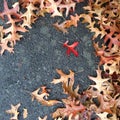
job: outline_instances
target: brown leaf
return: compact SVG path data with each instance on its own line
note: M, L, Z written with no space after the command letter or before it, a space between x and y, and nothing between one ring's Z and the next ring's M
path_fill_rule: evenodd
M115 105L116 103L116 99L115 101L113 97L112 99L112 97L108 95L109 96L105 95L100 95L98 99L99 99L100 103L100 105L98 109L99 112L106 112L112 114L113 113L112 109Z
M81 97L80 96L78 92L79 90L79 86L77 86L74 90L73 87L73 83L71 81L73 80L70 80L68 85L68 83L63 83L62 86L65 94L68 94L72 99L77 98Z
M73 1L66 1L68 2L64 1L66 3L62 4L61 4L57 7L61 10L59 11L63 11L63 9L65 9L65 13L66 17L68 16L71 9L74 11L75 9L76 3Z
M61 76L60 77L59 79L52 79L54 80L50 83L57 84L63 82L61 83L65 82L63 83L68 83L69 78L70 79L74 81L74 72L70 70L69 71L70 73L68 75L63 72L62 70L56 69L57 73Z
M60 116L59 118L55 118L54 120L63 120Z
M103 65L104 71L108 71L108 72L111 76L113 73L120 74L120 57L117 57L116 59L108 61L108 62Z
M73 26L77 27L79 25L77 24L80 18L81 17L77 14L74 15L76 16L72 16L71 14L70 19L71 20L66 20L64 27L67 28L68 28L73 25Z
M97 85L89 85L95 88L100 92L103 90L102 86L103 88L103 83L108 81L110 78L102 78L101 73L101 71L99 67L97 71L96 69L97 75L97 77L93 77L89 76L89 79L94 81L96 84Z
M25 120L28 116L28 110L24 108L23 111L23 117Z
M43 119L40 117L38 117L38 120L47 120L47 116L46 115Z
M81 17L77 14L74 15L76 16L72 16L71 14L70 19L71 20L67 20L59 24L58 22L54 23L53 26L58 30L63 32L64 33L68 33L67 28L71 27L72 26L78 27L76 26L79 24L77 24L80 18Z
M53 79L53 81L51 83L55 84L62 83L62 86L64 93L69 95L72 99L75 98L79 98L79 96L80 96L78 92L79 90L79 86L78 86L74 89L73 90L74 80L74 71L73 73L70 69L69 72L71 73L67 74L66 74L61 70L56 69L57 73L61 76L60 77L59 79Z
M39 88L31 93L31 95L32 96L32 102L35 98L37 101L46 106L52 106L54 105L61 102L56 100L48 100L48 96L49 96L49 94L45 86L41 87L41 92L40 92L40 88ZM39 92L40 92L40 93Z
M20 103L18 103L18 104L14 106L15 105L11 105L11 109L10 110L6 110L6 113L13 115L14 116L9 119L12 120L18 120L18 114L19 116L18 108L20 107Z
M17 40L20 40L21 36L22 38L21 32L26 32L27 30L23 27L21 25L22 21L21 17L21 13L19 11L19 4L18 2L14 2L16 3L12 5L12 8L10 8L9 9L8 4L6 0L4 0L4 8L3 12L0 12L0 18L1 16L4 21L5 16L7 16L7 20L6 18L7 21L5 21L8 26L8 27L5 26L3 30L1 31L3 31L2 36L0 43L1 49L0 51L1 55L3 54L5 50L9 51L10 53L13 52L13 48L16 43Z
M1 40L3 41L0 43L1 51L0 49L0 53L2 56L5 50L6 50L10 52L10 53L14 53L14 48L13 47L9 47L8 45L9 41L5 38Z
M50 4L45 8L49 9L49 13L52 13L51 17L60 16L62 16L62 12L61 14L60 11L59 12L58 7L62 1L62 0L55 1L53 0L48 0L48 1Z
M108 113L106 112L101 113L97 114L100 119L101 120L109 120L109 118L107 118Z
M53 113L52 114L52 118L62 117L63 118L71 116L71 117L75 116L80 113L84 111L85 110L85 106L83 105L79 102L78 101L76 102L69 99L62 99L63 102L65 106L65 108L59 108Z
M52 113L52 118L62 117L63 115L64 108L57 108L57 110L56 111Z
M0 26L0 42L3 38L3 26Z
M60 24L57 22L52 25L58 30L64 33L68 33L67 29L65 27L65 23L67 22L64 22Z
M29 3L26 8L27 9L26 12L21 15L21 17L23 20L22 28L23 27L28 26L26 27L31 28L31 24L34 23L37 18L37 16L33 11L38 9L31 3Z

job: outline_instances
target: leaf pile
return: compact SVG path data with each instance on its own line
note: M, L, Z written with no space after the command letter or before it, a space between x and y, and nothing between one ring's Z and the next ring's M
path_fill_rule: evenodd
M96 56L100 57L100 60L99 65L103 65L105 71L106 71L111 74L112 74L115 72L116 74L120 74L120 29L119 31L120 25L120 4L119 0L89 0L89 2L88 6L85 6L84 9L86 12L85 14L81 14L80 17L80 18L84 19L81 21L88 24L87 27L88 29L89 27L90 31L94 33L93 40L93 45L95 49L96 53ZM95 39L95 38L100 37L100 40L96 42ZM99 44L103 43L102 44L102 45Z
M91 85L88 89L79 94L79 86L78 86L75 88L73 88L75 80L74 79L74 72L70 71L69 75L64 74L61 70L57 70L58 74L60 74L61 77L58 79L53 79L52 83L56 84L61 83L62 83L63 92L68 95L68 98L64 99L62 99L62 101L65 107L63 108L58 108L52 115L53 118L60 117L64 118L63 119L67 116L68 120L83 120L83 119L87 120L91 120L93 118L93 114L96 119L97 120L98 118L102 120L103 120L102 117L112 120L119 120L120 116L120 85L117 84L120 82L120 80L119 78L114 81L114 80L111 76L105 77L105 75L101 73L101 71L99 68L97 71L97 77L93 77L89 76L89 78L95 82L95 85ZM110 117L107 116L111 115L110 116Z
M118 78L114 79L111 75L108 76L100 70L100 68L99 67L97 71L96 69L97 75L96 77L89 76L89 79L95 82L96 83L92 85L91 84L89 88L81 93L79 93L79 84L76 88L74 85L75 81L74 76L75 73L74 72L70 70L69 73L70 74L65 74L62 70L56 69L57 72L60 76L61 77L57 79L53 79L52 84L57 84L61 83L62 85L63 93L67 95L67 98L61 99L61 102L55 101L55 104L57 103L58 104L62 102L63 105L64 103L64 107L60 108L57 108L55 112L52 113L52 117L53 119L62 118L62 120L63 120L66 118L69 120L89 120L93 119L98 120L103 120L104 117L105 119L106 120L119 120L120 116L120 79ZM49 101L53 102L52 104L47 104L50 102L44 102L43 97L43 96L46 96L42 94L46 94L46 90L41 90L44 91L45 91L38 95L39 88L31 93L32 96L32 100L34 98L39 102L44 105L50 106L54 104L54 99Z
M97 75L96 77L88 76L94 83L88 87L88 89L80 93L79 92L79 85L75 87L74 85L75 81L74 76L74 72L70 70L69 74L65 74L62 70L57 69L56 71L61 77L57 79L53 79L52 84L56 84L61 83L62 85L63 93L67 95L67 97L59 101L57 100L49 100L48 96L50 95L49 90L44 86L39 88L31 93L32 100L36 99L40 103L47 106L50 106L61 103L65 106L64 107L56 109L56 111L52 113L52 118L56 120L62 120L67 118L69 120L92 120L90 119L99 120L120 120L120 0L88 0L88 5L83 7L85 13L79 14L71 15L70 14L71 11L75 12L75 8L76 4L78 4L84 0L20 0L13 5L12 8L9 8L6 0L4 0L4 10L0 14L0 18L6 22L6 26L0 26L0 48L1 48L0 52L1 56L5 50L9 51L10 53L14 52L14 46L18 40L22 37L22 33L26 32L30 29L32 24L40 17L44 17L47 12L53 17L59 16L60 17L64 17L67 19L61 23L57 22L53 24L56 29L64 33L68 33L68 28L72 26L77 27L79 21L87 24L86 26L90 31L90 32L94 33L92 40L95 51L96 56L100 58L100 61L98 65L98 69L96 71ZM74 49L78 44L78 42L73 43L72 45L68 45L68 40L62 45L67 48L67 54L70 55L71 51L77 57L79 52ZM20 104L15 106L11 105L11 109L6 111L6 112L10 114L14 116L9 119L13 119L17 120L19 112L18 111ZM28 112L27 114L27 110L24 116L26 119ZM48 119L46 115L43 119L44 120ZM69 20L66 18L70 15L70 18ZM42 120L42 118L38 117L39 120Z

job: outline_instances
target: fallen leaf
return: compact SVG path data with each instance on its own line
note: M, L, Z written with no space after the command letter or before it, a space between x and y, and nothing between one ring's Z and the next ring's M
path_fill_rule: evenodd
M69 70L70 73L68 75L63 72L62 70L56 69L57 73L61 76L60 77L59 79L52 79L54 80L50 83L57 84L63 82L61 83L65 82L63 83L68 83L69 78L70 79L74 80L74 75L75 73L73 71Z
M83 112L83 110L84 112L86 108L84 108L86 107L79 102L80 103L78 103L69 99L62 99L63 103L65 106L64 108L59 108L54 112L52 114L52 118L62 117L63 118L71 116L72 117L77 115L78 114Z
M23 111L23 118L26 119L28 115L28 110L24 108Z
M43 117L45 118L38 117L38 120L47 120L47 116Z
M18 120L18 114L19 116L18 108L20 107L20 103L18 103L18 104L14 106L14 105L11 104L11 109L7 110L6 109L6 113L13 115L14 116L9 119L12 120Z
M89 85L95 88L100 92L103 90L102 86L103 88L103 83L108 81L110 78L102 78L101 73L101 71L99 67L97 71L96 69L97 75L97 77L93 77L89 76L89 79L94 81L96 84L94 85Z
M32 101L35 99L43 105L48 106L52 106L58 103L62 103L60 101L56 100L48 100L49 93L48 92L45 86L44 86L40 88L39 88L31 93L32 99ZM40 91L41 88L41 93ZM39 92L40 92L40 93L39 94Z
M67 22L64 22L60 24L57 22L52 25L58 30L64 33L64 34L69 32L67 30L65 27L65 23Z
M79 14L75 14L75 16L70 15L72 16L70 16L70 20L66 20L64 27L67 28L68 28L73 25L73 26L77 27L78 26L78 22L80 18L81 17L77 15Z
M78 55L78 51L75 50L75 47L78 46L79 42L75 42L71 45L68 45L68 42L70 41L66 41L63 45L63 47L66 47L67 49L66 53L69 57L70 53L73 53L77 58L79 54Z

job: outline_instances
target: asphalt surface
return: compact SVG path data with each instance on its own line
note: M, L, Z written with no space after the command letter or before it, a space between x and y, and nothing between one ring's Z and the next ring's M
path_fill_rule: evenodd
M6 51L3 56L0 56L0 120L9 120L11 116L4 112L9 109L11 104L16 105L17 103L21 103L20 111L19 120L23 120L22 116L22 112L23 108L28 108L28 118L25 120L37 120L38 116L42 117L46 115L50 116L50 114L60 105L56 105L52 107L46 107L42 105L36 101L31 102L31 97L29 93L36 89L40 86L45 85L52 90L51 91L50 98L59 100L66 96L62 94L62 89L60 84L58 85L54 85L50 84L53 78L59 77L55 70L60 69L67 73L69 70L73 70L76 74L75 75L75 85L80 84L80 91L86 89L91 82L88 78L88 75L95 75L95 70L97 67L98 60L95 56L94 49L92 45L91 39L92 35L85 27L80 21L77 28L72 27L68 30L70 34L64 34L58 31L54 28L52 24L60 18L52 18L48 15L45 16L38 19L35 24L32 25L32 29L28 32L24 34L23 38L17 43L14 49L15 53L11 54ZM80 43L76 48L79 53L79 57L75 57L72 53L69 57L66 55L66 49L61 46L60 42L66 42L64 41L69 40L71 44L75 41L79 41ZM79 13L83 12L82 7L85 3L80 4L82 5L77 5L76 11ZM0 11L3 7L2 1L0 5ZM14 0L9 0L9 6L13 1ZM49 120L53 119L49 116ZM2 20L1 23L2 25Z

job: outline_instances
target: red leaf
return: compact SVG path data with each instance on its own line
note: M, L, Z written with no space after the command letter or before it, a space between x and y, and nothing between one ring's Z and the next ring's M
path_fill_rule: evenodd
M79 42L75 42L71 45L68 45L68 42L70 41L66 41L63 45L63 47L66 47L67 49L66 53L69 57L70 53L73 53L77 58L78 56L79 55L77 50L75 50L75 47L78 46Z

